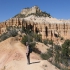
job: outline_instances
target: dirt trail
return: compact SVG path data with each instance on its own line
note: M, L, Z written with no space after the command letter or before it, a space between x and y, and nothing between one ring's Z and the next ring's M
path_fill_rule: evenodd
M10 62L5 65L6 69L4 70L52 70L50 69L55 70L60 70L58 69L47 61L45 60L39 60L31 59L31 64L29 65L27 65L27 61L25 60L16 61L16 60Z
M18 41L14 38L10 38L0 43L0 70L52 70L50 69L54 70L58 70L58 69L47 61L45 60L41 60L41 59L39 55L33 52L32 52L30 57L31 61L30 60L31 64L29 65L27 65L26 52L26 45L25 47L22 43L21 45L21 42Z

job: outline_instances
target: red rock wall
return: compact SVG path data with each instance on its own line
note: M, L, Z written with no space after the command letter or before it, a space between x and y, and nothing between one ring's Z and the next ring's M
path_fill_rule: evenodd
M26 25L32 25L33 26L33 30L35 33L36 28L37 28L39 32L38 33L42 34L42 39L47 39L45 38L51 39L55 39L56 38L54 34L54 33L58 33L59 35L60 36L65 38L63 39L70 39L70 24L66 23L65 25L64 23L62 24L58 23L60 24L53 23L55 24L43 23L39 23L31 21L26 21L21 18L13 18L8 20L4 22L1 22L0 25L0 34L4 34L2 33L7 32L6 27L10 26L21 27L23 26L26 27Z

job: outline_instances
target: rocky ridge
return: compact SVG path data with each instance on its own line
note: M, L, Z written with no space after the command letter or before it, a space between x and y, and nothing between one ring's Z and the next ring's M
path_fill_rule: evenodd
M32 21L42 23L42 22L47 23L45 22L51 23L55 23L59 24L60 22L60 24L65 23L70 23L70 20L69 19L67 20L54 18L48 13L41 11L39 7L38 6L34 6L30 8L29 7L22 9L22 11L18 14L13 17L19 18L23 18L23 19Z
M70 20L67 20L59 19L51 17L51 15L45 12L43 12L38 8L40 7L35 6L31 8L26 8L21 11L21 12L14 17L1 23L0 26L0 34L2 34L6 32L7 32L7 31L6 27L13 26L17 27L21 27L24 26L25 28L30 25L31 25L34 32L36 31L36 28L41 35L42 33L42 37L43 39L47 38L51 39L51 38L55 39L54 33L56 32L61 35L60 36L60 37L64 37L65 39L69 39L70 38L69 34L70 30Z
M42 16L46 17L50 17L52 16L48 13L41 11L39 7L38 6L34 6L30 8L29 7L22 9L22 11L18 14L13 17L16 17L23 18L27 17L31 15L40 16L41 17Z

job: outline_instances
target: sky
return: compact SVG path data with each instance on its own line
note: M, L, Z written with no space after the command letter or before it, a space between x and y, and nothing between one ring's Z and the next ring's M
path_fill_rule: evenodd
M70 0L0 0L0 22L2 22L9 19L10 18L11 18L17 14L21 12L22 9L29 7L37 6L43 11L47 12L48 13L53 17L59 19L70 19Z

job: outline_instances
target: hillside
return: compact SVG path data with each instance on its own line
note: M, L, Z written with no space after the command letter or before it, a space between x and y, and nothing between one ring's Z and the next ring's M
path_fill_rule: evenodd
M22 44L17 40L15 39L17 38L12 37L6 40L1 42L0 45L0 70L22 70L20 69L27 70L36 70L34 69L41 70L52 70L50 69L55 70L60 70L54 66L46 60L42 60L39 55L33 52L32 52L30 57L31 61L31 64L29 65L27 65L26 54L26 46Z
M22 18L24 18L29 16L32 15L39 16L40 17L44 16L42 17L50 17L52 16L48 13L41 11L38 6L34 6L30 8L29 7L22 9L22 11L13 17Z
M50 24L54 23L55 25L55 23L59 24L70 23L70 22L69 18L68 20L53 18L49 13L45 12L44 12L41 10L40 9L38 6L34 6L30 8L29 7L22 9L20 13L16 14L13 18L20 18L31 21L39 23L52 23Z
M38 23L48 23L53 24L55 23L60 24L58 23L63 24L63 21L61 21L55 18L51 17L52 18L46 17L40 17L32 15L29 16L24 18L26 21L32 21Z
M27 70L34 70L37 66L37 70L57 70L57 68L53 65L50 63L51 62L54 64L54 60L56 64L57 62L57 66L55 63L55 65L59 68L64 65L60 65L60 63L66 65L67 60L66 58L68 57L64 58L65 53L68 53L68 49L69 49L70 52L70 48L67 49L66 49L66 46L62 47L62 45L66 39L70 39L70 20L66 20L60 19L62 20L55 18L51 17L51 15L45 12L43 12L38 8L40 7L34 6L34 7L22 9L23 10L12 18L4 22L0 23L0 69L3 70L22 70L20 69ZM34 49L30 56L31 62L31 64L29 65L27 65L26 54L26 47L27 46L23 45L27 42L27 41L31 43L33 43L36 45L32 45L33 50ZM69 43L70 43L70 41L66 41ZM18 38L15 37L19 37L19 41ZM45 60L41 60L43 59L47 59ZM65 51L64 51L65 49L67 50ZM60 52L63 51L65 52ZM54 58L51 57L53 56ZM56 59L56 61L55 60L53 59ZM50 62L49 62L47 61L51 61ZM23 44L21 43L25 43ZM49 48L51 49L48 49ZM69 57L69 54L68 55ZM42 58L41 57L42 55Z

